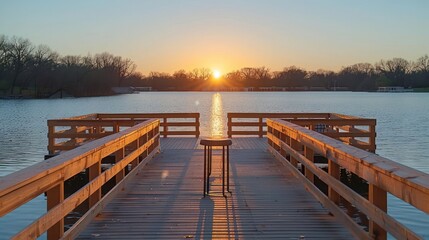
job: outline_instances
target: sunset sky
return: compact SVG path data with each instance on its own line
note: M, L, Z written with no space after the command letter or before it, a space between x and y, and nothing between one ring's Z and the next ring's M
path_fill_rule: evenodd
M244 67L256 67L265 66L273 70L280 70L288 66L295 65L311 70L323 69L338 70L343 66L361 62L375 63L381 59L402 57L410 61L429 53L429 1L421 0L407 1L403 0L367 1L321 1L273 1L228 0L222 1L177 1L157 0L147 1L131 0L31 1L8 0L0 2L0 34L28 38L34 44L46 44L62 55L83 55L99 53L105 51L131 59L138 65L138 70L145 74L151 71L157 71L171 73L180 69L190 70L194 68L205 67L225 72Z

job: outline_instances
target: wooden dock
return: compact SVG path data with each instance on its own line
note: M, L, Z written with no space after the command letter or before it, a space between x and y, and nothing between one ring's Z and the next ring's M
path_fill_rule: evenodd
M181 239L185 238L198 239L311 239L350 239L353 235L309 193L305 189L301 182L287 169L277 162L267 151L267 138L235 138L231 150L231 185L232 195L227 198L215 193L202 199L203 191L203 150L197 149L198 141L194 138L161 138L161 153L153 159L135 179L127 185L127 190L118 195L93 221L78 238L83 239ZM214 151L214 176L221 174L220 163L220 151ZM221 177L212 180L211 185L219 185ZM219 187L213 187L212 191L221 191Z
M48 121L48 150L52 158L11 174L0 179L0 217L10 213L41 194L47 194L47 212L14 235L12 239L35 239L47 232L47 239L155 239L214 239L311 239L315 238L336 239L387 239L387 233L398 239L423 239L388 213L387 194L391 194L423 213L429 214L429 175L374 154L376 149L375 119L368 119L332 113L228 113L228 134L233 140L230 161L230 175L232 195L225 198L215 192L220 190L219 151L214 149L214 166L211 181L213 195L203 198L203 151L199 143L200 130L199 113L144 113L94 114ZM364 194L341 180L340 173L345 171L349 175L353 175L365 184ZM84 172L87 180L70 194L65 194L65 184ZM347 213L344 204L352 205L368 223L368 227L363 227ZM65 230L65 221L71 212L81 211L83 215ZM327 169L315 163L320 158L326 160Z

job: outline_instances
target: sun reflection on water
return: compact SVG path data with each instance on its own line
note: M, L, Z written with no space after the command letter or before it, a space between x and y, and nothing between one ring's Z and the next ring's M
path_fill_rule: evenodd
M223 110L221 94L219 93L214 93L212 97L211 113L210 118L210 136L215 138L217 137L219 138L223 136L224 123L223 122Z

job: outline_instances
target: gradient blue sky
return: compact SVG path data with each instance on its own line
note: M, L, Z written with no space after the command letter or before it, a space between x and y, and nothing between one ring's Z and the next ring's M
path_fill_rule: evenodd
M429 1L424 0L354 1L343 0L259 1L244 0L216 1L154 0L150 1L128 0L35 1L7 0L0 2L0 34L28 38L35 44L46 44L63 55L88 55L106 51L118 55L132 59L138 66L138 70L146 74L151 71L158 71L171 73L179 69L190 70L197 67L216 68L224 72L245 67L267 66L272 70L280 70L284 67L294 65L311 70L323 69L338 70L343 66L361 62L375 63L381 59L402 57L410 61L429 53Z

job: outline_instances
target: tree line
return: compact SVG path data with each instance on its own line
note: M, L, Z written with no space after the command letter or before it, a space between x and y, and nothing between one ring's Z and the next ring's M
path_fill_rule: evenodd
M71 56L73 55L62 56L45 45L34 46L29 40L17 37L9 38L0 34L0 91L5 95L18 95L22 94L40 98L46 97L60 90L64 90L74 96L94 96L109 95L113 94L112 87L121 86L124 80L129 77L134 73L136 66L130 59L125 59L119 56L115 56L107 52L93 55L81 56Z
M191 71L179 70L172 74L156 72L152 72L146 76L136 71L136 65L129 59L107 53L83 56L62 56L45 45L34 46L29 40L17 37L8 38L0 34L0 94L7 95L18 95L22 94L40 98L47 97L59 90L64 90L75 97L86 96L97 96L114 94L111 87L150 87L154 90L165 91L195 91L219 89L240 91L247 87L256 90L262 90L274 87L284 90L332 90L373 91L382 86L399 86L407 88L429 88L429 58L427 54L414 61L409 61L402 58L395 58L387 60L381 60L375 64L365 63L360 63L344 67L339 71L335 72L326 70L310 71L295 66L287 67L280 71L272 71L266 67L244 68L224 74L221 80L215 81L212 76L212 71L207 68L198 68Z
M159 90L208 90L212 89L241 90L245 88L250 88L254 90L278 89L294 91L307 90L337 90L360 91L376 91L378 87L393 86L398 86L406 88L429 88L429 59L428 55L424 55L413 62L400 58L395 58L388 60L382 60L374 64L366 63L360 63L345 67L337 72L325 70L310 71L294 66L284 68L282 71L271 71L267 67L245 68L227 73L223 76L221 81L208 81L212 78L210 70L205 68L195 69L189 72L181 70L171 74L155 72L150 73L149 76L138 78L128 84L135 86L147 86Z

